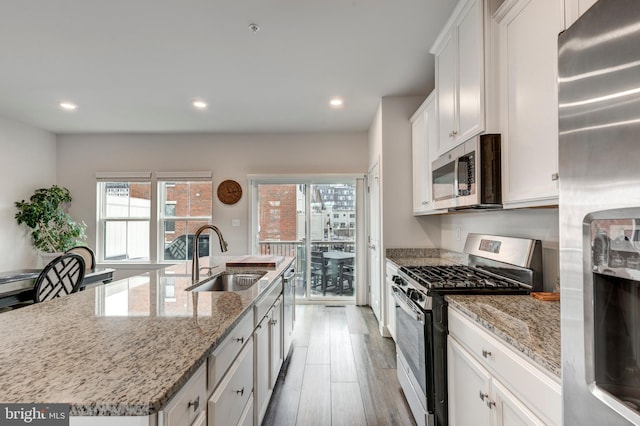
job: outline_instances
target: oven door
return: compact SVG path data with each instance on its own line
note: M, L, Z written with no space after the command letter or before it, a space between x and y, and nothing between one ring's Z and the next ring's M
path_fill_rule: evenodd
M409 299L403 291L394 286L392 290L396 303L396 332L397 338L396 342L397 348L406 362L418 387L415 391L420 391L420 401L427 413L433 413L433 377L431 333L426 332L432 328L432 312L423 310Z

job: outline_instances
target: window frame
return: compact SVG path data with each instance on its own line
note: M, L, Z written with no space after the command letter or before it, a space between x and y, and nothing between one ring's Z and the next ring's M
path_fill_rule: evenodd
M142 172L96 172L96 254L97 262L104 265L112 264L120 266L140 264L144 265L155 264L163 265L181 262L173 260L166 261L162 260L164 251L164 228L162 224L164 217L164 207L159 193L160 184L164 182L185 181L191 182L196 181L205 181L210 183L212 192L211 203L211 216L205 217L193 217L183 218L184 220L199 221L204 220L212 224L214 199L213 171L173 172L155 172L146 171ZM149 225L149 260L136 259L130 260L125 259L121 260L105 259L104 246L104 225L110 221L123 221L132 222L148 221ZM104 182L148 182L150 186L150 210L148 218L142 217L106 218L106 194ZM174 219L180 220L179 216Z

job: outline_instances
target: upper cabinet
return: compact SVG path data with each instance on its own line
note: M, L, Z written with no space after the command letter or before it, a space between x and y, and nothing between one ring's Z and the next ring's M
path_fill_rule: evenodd
M592 6L598 0L565 0L566 27L568 27L574 22Z
M414 215L420 215L444 212L441 210L433 210L432 189L431 163L436 156L435 149L435 142L438 137L438 123L436 111L436 91L433 91L410 119L412 126L412 152L413 174L413 209Z
M435 55L436 71L437 103L439 122L439 136L435 143L435 151L438 156L486 130L485 121L485 17L483 0L461 0L430 51Z
M557 72L557 36L564 28L564 15L563 2L556 0L506 0L494 15L497 27L500 106L500 125L502 136L502 161L503 203L506 208L555 205L558 201L558 114Z

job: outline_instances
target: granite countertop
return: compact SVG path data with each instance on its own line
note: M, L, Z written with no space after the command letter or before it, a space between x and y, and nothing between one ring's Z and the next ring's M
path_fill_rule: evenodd
M453 308L461 312L481 327L485 329L512 348L523 354L541 367L559 378L561 377L560 317L560 301L540 301L529 295L501 295L497 296L481 295L447 295L446 299L449 304L449 309Z
M465 260L466 255L442 249L426 248L421 248L401 249L397 248L395 249L387 249L385 253L387 259L399 266L434 266L460 264Z
M286 258L275 268L254 268L268 271L262 280L247 290L235 292L193 292L184 290L191 286L190 263L178 265L132 277L38 304L0 314L0 334L2 338L0 349L0 400L4 403L70 403L70 416L146 416L159 411L196 371L230 330L291 263L294 258ZM214 272L223 271L225 267L217 267ZM235 272L247 268L232 268Z

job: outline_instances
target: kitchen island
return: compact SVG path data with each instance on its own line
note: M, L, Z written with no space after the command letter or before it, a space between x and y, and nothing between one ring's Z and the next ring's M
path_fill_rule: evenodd
M191 286L190 263L173 266L111 283L50 301L1 314L0 333L3 342L0 348L0 400L4 403L69 403L71 416L103 416L151 416L164 409L171 399L203 365L233 328L249 314L253 317L253 306L280 281L278 279L295 258L285 258L276 268L250 268L267 272L258 283L243 291L194 292L185 290ZM213 275L225 271L224 265L213 269ZM247 268L232 268L236 271Z

